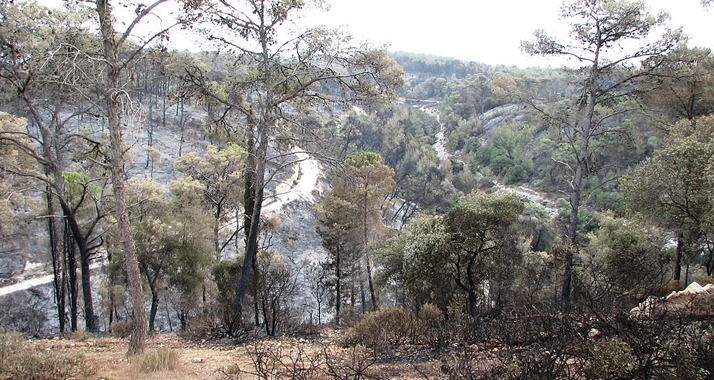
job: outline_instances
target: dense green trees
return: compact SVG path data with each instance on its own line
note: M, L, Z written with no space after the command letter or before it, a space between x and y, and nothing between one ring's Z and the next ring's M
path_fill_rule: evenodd
M339 314L341 299L342 274L345 268L350 268L352 280L359 284L360 304L364 313L367 309L366 291L370 292L371 310L379 309L379 303L373 279L372 259L368 248L370 242L383 233L384 225L382 217L385 196L391 192L394 185L394 171L383 163L380 155L373 152L360 152L348 158L342 171L333 181L333 188L326 192L324 201L318 209L320 214L320 225L318 232L323 238L323 243L332 255L331 262L336 274L336 310ZM355 293L350 294L351 305L355 306Z
M673 272L674 279L680 281L682 254L688 263L698 256L702 248L706 248L705 268L708 275L712 275L713 263L710 236L713 206L711 166L714 153L714 120L710 115L699 119L682 121L673 127L662 148L656 151L652 157L645 161L631 174L623 179L622 186L626 202L630 207L666 228L676 230L679 242Z
M211 206L213 217L213 243L216 259L220 260L222 251L228 242L222 243L219 232L223 224L234 215L228 212L240 209L241 204L244 168L244 164L246 153L244 149L236 144L232 144L220 150L213 145L209 146L203 157L199 157L194 151L178 158L175 163L176 170L186 175L187 179L200 182L203 186L204 202ZM237 238L238 226L229 240Z
M205 269L210 261L209 250L209 207L202 207L201 196L204 186L196 181L180 179L170 183L171 194L168 198L162 186L152 181L130 181L128 201L138 206L132 208L131 218L140 269L147 282L151 295L151 302L148 323L150 333L154 331L154 323L161 295L170 286L179 290L180 303L192 304L195 308L197 303L189 301L197 296L197 290L202 283L201 279L205 277Z
M406 235L405 256L405 277L415 296L423 302L432 302L444 306L444 297L453 285L466 294L467 298L468 313L475 318L479 313L479 309L488 310L499 285L508 277L507 273L519 259L517 235L514 229L523 213L523 203L513 195L490 195L480 192L475 192L458 200L454 207L441 218L420 220Z

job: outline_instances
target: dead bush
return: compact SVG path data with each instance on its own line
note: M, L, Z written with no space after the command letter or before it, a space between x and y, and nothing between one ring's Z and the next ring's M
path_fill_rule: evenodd
M410 312L401 308L393 307L388 307L374 312L368 313L359 323L348 330L342 340L344 346L354 346L361 345L377 351L400 346L406 343L415 341L415 337L418 327L418 322L414 315Z
M142 371L146 373L162 371L172 371L178 366L179 356L177 351L169 348L160 348L148 353L143 356L140 367Z
M0 366L2 366L6 359L9 357L20 348L22 343L24 340L23 336L19 333L15 332L5 332L0 326Z
M356 307L352 306L344 306L340 312L340 325L345 325L343 326L351 327L359 323L363 317L363 313Z
M87 331L82 330L80 331L76 331L71 334L70 339L74 341L82 342L86 341L90 339L94 336L93 334Z
M96 369L89 364L82 355L75 355L71 356L52 352L36 352L32 350L23 349L19 349L7 357L0 366L0 378L4 379L23 380L54 380L77 379L89 379L96 373Z
M443 315L440 309L435 304L427 303L420 308L418 316L419 316L418 321L419 325L416 329L417 337L418 342L427 344L440 346L444 344L445 340L445 333L443 323Z
M130 319L126 321L118 321L111 324L109 329L112 336L123 339L130 336L133 328L133 323Z
M305 380L320 379L359 380L373 378L370 374L370 367L376 363L376 356L361 346L345 349L333 349L325 346L320 350L308 352L305 346L299 344L286 346L274 341L266 340L256 340L248 349L252 362L252 366L242 368L234 363L217 371L217 379L222 380L236 380L245 378L270 379L284 379Z

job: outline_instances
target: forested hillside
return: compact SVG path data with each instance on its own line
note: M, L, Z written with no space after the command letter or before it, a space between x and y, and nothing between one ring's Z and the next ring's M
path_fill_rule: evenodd
M308 9L309 2L273 0L184 2L172 26L153 27L150 21L168 0L139 6L128 16L111 0L98 0L51 9L34 2L0 1L0 378L32 378L30 361L52 362L70 372L55 378L93 376L86 361L69 352L50 357L25 348L15 331L30 337L111 336L125 340L128 355L143 354L148 339L178 331L185 341L246 347L250 371L222 362L211 378L388 378L407 362L411 365L407 377L440 378L567 379L578 378L707 379L714 375L714 239L714 57L710 49L690 46L681 29L669 29L666 15L649 11L642 2L574 0L563 5L561 19L570 26L570 36L551 36L540 30L524 38L522 49L534 56L571 56L578 66L558 68L523 68L487 65L435 56L371 48L336 30L283 28ZM180 51L168 47L172 27L194 34L212 48L202 52ZM311 339L312 347L294 346L289 354L264 342L288 336Z

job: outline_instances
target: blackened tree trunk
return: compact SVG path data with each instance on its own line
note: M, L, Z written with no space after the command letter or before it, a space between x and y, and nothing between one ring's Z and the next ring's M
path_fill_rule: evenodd
M681 266L683 254L684 244L683 240L684 238L683 233L679 232L677 239L677 243L674 263L673 274L673 278L676 282L681 280Z
M335 323L338 327L340 323L341 304L341 300L342 296L341 291L342 280L341 275L341 252L339 243L336 248L336 257L335 262L336 266L335 270L336 272L336 288L335 311Z
M58 240L61 236L59 229L59 225L55 219L54 197L50 186L46 186L46 197L48 213L48 229L50 248L53 270L53 278L56 304L58 315L58 319L60 335L64 335L66 327L65 325L66 317L66 295L62 280L64 267L60 250L61 245Z
M76 258L76 250L74 242L70 233L69 232L65 221L64 236L64 247L66 254L66 262L65 267L68 273L68 286L70 305L70 321L71 331L77 331L78 327L78 296Z
M151 304L149 316L149 332L152 333L155 331L155 319L157 312L159 304L159 291L156 284L149 284L151 292Z

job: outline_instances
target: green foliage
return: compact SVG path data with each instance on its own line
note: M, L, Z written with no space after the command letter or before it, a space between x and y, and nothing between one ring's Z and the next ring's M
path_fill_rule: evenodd
M653 156L644 162L632 173L621 180L620 186L624 194L625 201L631 211L639 213L667 228L671 228L682 234L691 258L697 255L694 253L700 250L701 244L696 243L706 239L706 234L714 224L714 178L711 174L712 168L711 158L714 154L714 116L698 118L694 122L682 121L672 130L661 149L657 150ZM707 270L710 274L714 267L712 260L708 260ZM708 252L709 258L713 254Z
M230 336L235 334L240 326L241 316L234 311L235 285L240 279L240 275L243 263L242 259L238 261L222 261L218 262L212 267L211 274L218 290L218 294L216 300L217 310L215 311L218 317L219 326L217 326L222 334Z
M508 278L509 268L521 258L515 244L517 238L513 228L520 218L524 209L524 203L515 195L497 195L475 192L458 200L454 208L445 215L444 220L448 237L447 244L451 273L456 284L469 295L469 312L472 317L477 316L476 293L480 282L487 278L499 284Z
M127 197L129 201L138 205L132 212L130 220L132 224L140 269L147 282L152 293L152 302L154 307L158 306L159 296L169 287L178 290L178 301L175 306L180 310L189 310L197 307L196 297L211 261L208 214L205 203L201 202L203 186L196 181L175 180L170 183L170 194L166 194L164 187L150 180L131 180Z
M368 249L375 261L375 266L378 270L375 279L378 287L382 288L389 283L403 283L403 258L405 243L404 235L388 236L370 242Z
M455 290L449 272L447 257L441 253L448 238L442 217L422 217L409 225L404 234L405 244L403 262L405 287L410 294L416 306L420 307L428 302L437 305L440 309L445 310Z
M65 187L65 190L71 198L80 198L85 193L92 195L98 195L101 189L96 184L92 183L87 175L83 173L64 171L62 175Z
M530 176L532 172L532 165L530 161L527 157L527 153L533 139L533 133L532 128L526 126L519 130L515 125L511 124L499 128L493 133L493 137L490 144L479 149L474 156L474 164L488 166L493 173L503 178L506 183L517 183L526 181Z
M458 199L452 209L442 217L431 217L420 219L409 226L405 233L404 261L403 265L405 286L418 307L426 303L432 303L445 311L453 299L455 290L459 289L469 296L469 312L475 316L479 302L480 287L485 279L489 279L491 286L502 286L505 290L511 269L522 259L517 248L518 236L514 228L524 210L524 204L514 195L495 195L476 192ZM497 297L496 292L490 292L490 297ZM486 300L481 304L490 304Z
M437 120L425 112L413 109L405 105L391 104L371 108L367 115L356 111L349 114L342 125L328 124L322 129L326 140L334 143L330 148L334 155L340 158L344 158L362 151L372 151L380 154L385 165L395 169L395 196L417 203L426 210L443 203L443 190L441 184L445 174L440 168L436 153L431 145L435 142L434 137L438 130Z
M168 348L159 348L155 350L145 354L142 358L140 366L142 372L147 373L163 371L172 371L179 365L179 355L176 350Z

